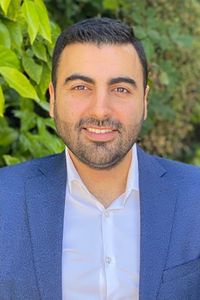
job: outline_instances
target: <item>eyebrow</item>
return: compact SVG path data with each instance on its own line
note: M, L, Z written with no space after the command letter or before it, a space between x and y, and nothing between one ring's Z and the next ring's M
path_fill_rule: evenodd
M69 76L70 77L65 78L64 84L66 84L71 81L80 80L84 81L88 83L94 84L95 82L93 79L87 76L79 74L73 74Z
M130 84L134 87L138 86L136 85L136 81L133 79L129 77L117 77L115 78L114 78L110 80L109 79L109 83L108 81L109 85L111 85L119 83L126 83Z
M80 80L84 81L91 84L95 84L95 80L90 77L86 76L87 75L77 74L73 74L64 79L64 85L71 81ZM120 76L120 77L113 78L108 81L108 85L111 85L119 83L127 83L135 87L137 86L135 80L133 78Z

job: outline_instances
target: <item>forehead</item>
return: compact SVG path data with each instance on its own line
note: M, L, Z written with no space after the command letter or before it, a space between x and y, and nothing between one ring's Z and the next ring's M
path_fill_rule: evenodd
M101 77L105 78L117 76L133 76L139 80L142 80L143 77L142 72L142 67L137 53L135 49L132 44L114 45L99 45L88 43L80 44L82 43L75 43L77 44L72 44L65 47L61 54L57 71L57 78L72 74L73 73L82 73L89 76L101 78Z

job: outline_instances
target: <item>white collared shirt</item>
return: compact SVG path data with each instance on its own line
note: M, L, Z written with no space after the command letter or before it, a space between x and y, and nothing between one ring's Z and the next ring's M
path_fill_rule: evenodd
M71 160L66 149L67 173L67 183L64 219L63 242L62 273L62 284L63 300L135 300L139 299L139 286L140 242L140 216L139 195L138 172L138 165L136 145L133 146L132 153L132 160L127 181L126 191L119 198L115 199L109 207L105 208L88 190L82 181Z

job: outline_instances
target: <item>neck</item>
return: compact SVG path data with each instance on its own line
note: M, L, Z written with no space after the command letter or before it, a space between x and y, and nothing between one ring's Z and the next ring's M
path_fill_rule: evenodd
M128 174L131 162L132 156L132 150L129 151L122 161L115 166L110 169L103 170L93 169L80 161L77 158L70 150L68 150L70 156L79 175L89 191L92 194L106 207L107 207L118 197L125 192Z

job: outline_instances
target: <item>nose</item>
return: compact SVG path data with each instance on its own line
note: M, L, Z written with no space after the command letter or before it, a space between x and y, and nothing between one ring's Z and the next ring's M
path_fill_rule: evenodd
M108 93L104 91L99 91L92 97L90 105L90 113L92 117L99 119L104 119L110 117L112 111L111 104L111 100Z

